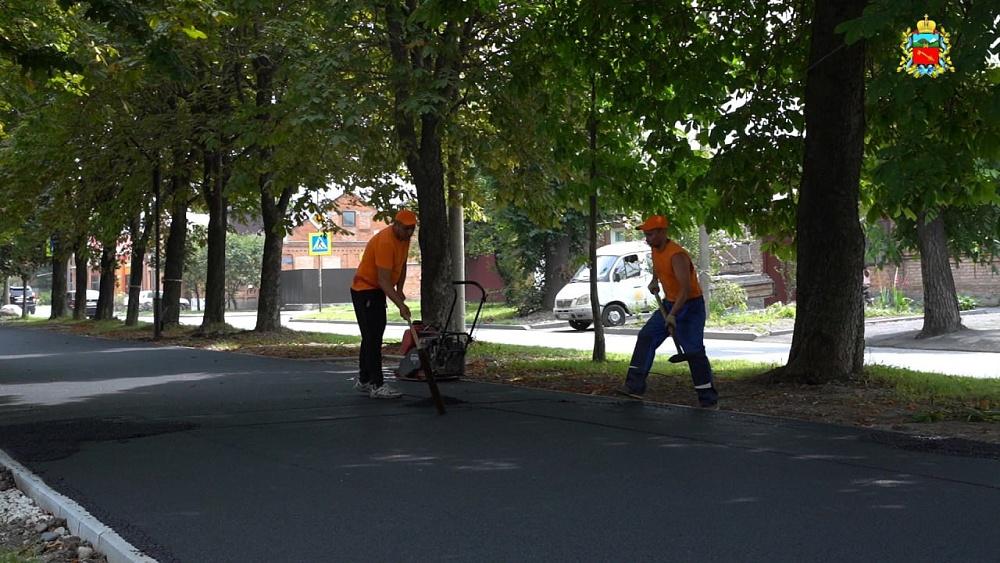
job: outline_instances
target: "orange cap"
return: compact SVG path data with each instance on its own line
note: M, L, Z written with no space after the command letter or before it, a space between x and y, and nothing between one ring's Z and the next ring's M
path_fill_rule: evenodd
M648 231L658 229L665 229L669 226L669 222L665 216L659 215L651 215L640 225L635 229L643 231Z
M399 223L405 226L415 226L417 223L417 218L416 214L412 211L407 209L401 209L395 216L394 220Z

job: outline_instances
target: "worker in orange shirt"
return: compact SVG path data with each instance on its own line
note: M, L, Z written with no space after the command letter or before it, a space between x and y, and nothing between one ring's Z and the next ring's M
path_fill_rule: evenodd
M399 391L384 383L382 371L382 344L386 323L387 298L397 306L402 317L411 321L411 312L406 304L403 289L406 277L406 263L411 239L417 224L417 216L413 211L403 209L396 214L389 228L381 230L368 241L351 287L351 297L362 337L359 361L359 373L353 388L376 399L393 399L402 396Z
M681 346L687 358L695 390L701 407L711 409L718 409L718 394L713 383L713 373L704 348L704 330L706 319L705 303L694 266L686 250L668 237L667 230L669 223L666 217L659 215L651 215L637 229L643 231L646 242L651 248L654 275L648 289L659 297L659 285L663 286L665 293L663 304L668 314L653 314L639 332L625 382L617 392L640 399L646 390L646 380L653 363L656 349L664 342L668 335L672 335Z

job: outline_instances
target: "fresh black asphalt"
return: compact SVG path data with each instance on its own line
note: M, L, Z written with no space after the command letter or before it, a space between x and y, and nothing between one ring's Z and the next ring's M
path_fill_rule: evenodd
M352 362L297 361L88 338L19 327L0 327L0 447L159 561L205 562L386 560L545 561L988 561L1000 555L1000 462L996 458L950 455L897 447L856 429L467 382L441 385L452 403L446 416L436 416L422 383L399 384L407 394L401 401L374 401L351 390Z

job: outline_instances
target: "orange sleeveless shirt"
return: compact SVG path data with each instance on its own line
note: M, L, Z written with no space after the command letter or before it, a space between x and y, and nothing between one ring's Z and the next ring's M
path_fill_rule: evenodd
M672 264L672 257L677 254L682 254L688 258L690 288L688 300L702 296L702 291L698 282L698 277L690 257L684 249L672 240L669 240L661 251L651 247L651 254L655 273L665 291L667 300L674 303L680 291L680 284L675 276Z
M378 280L378 268L386 269L391 271L390 281L394 285L399 281L403 267L406 263L409 249L409 241L401 241L394 235L391 225L376 233L367 244L360 263L356 271L351 288L356 291L379 289Z

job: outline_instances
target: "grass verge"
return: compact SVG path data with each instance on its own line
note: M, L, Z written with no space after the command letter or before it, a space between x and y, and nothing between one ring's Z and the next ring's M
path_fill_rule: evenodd
M0 549L0 563L35 563L38 559L30 559L22 556L16 552Z

